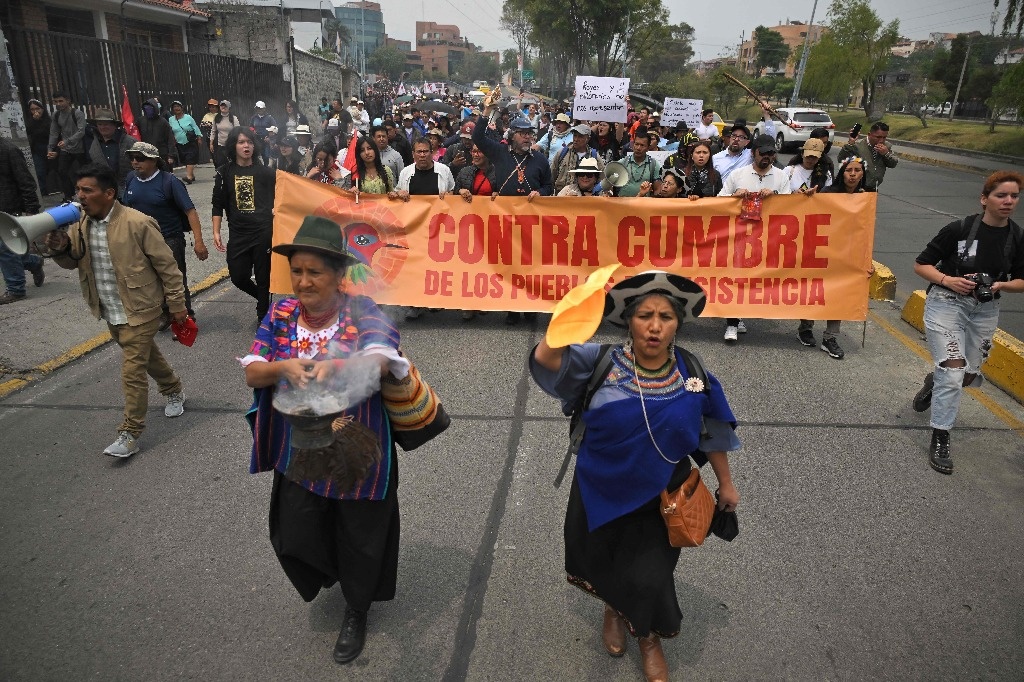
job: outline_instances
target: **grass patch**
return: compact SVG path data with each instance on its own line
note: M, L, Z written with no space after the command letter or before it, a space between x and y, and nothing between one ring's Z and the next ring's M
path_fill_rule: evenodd
M1024 157L1024 125L997 125L995 131L990 133L987 124L980 122L952 121L942 118L928 118L928 128L923 127L919 119L908 114L887 114L882 120L890 126L890 138L937 145L959 149L981 151L1019 157ZM837 137L845 142L843 131L848 131L858 122L868 127L863 111L855 109L846 111L828 110L836 127ZM759 106L735 108L736 117L745 116L750 124L760 119L761 114Z

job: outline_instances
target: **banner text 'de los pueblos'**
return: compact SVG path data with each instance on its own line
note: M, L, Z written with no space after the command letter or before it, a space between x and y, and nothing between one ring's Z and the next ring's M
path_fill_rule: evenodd
M377 303L472 310L550 311L556 302L597 268L617 261L622 264L613 282L645 270L660 269L692 277L709 296L704 316L791 319L866 319L876 197L874 193L772 196L763 201L762 221L740 220L740 199L728 198L687 199L539 198L532 202L512 197L475 197L470 204L459 197L413 196L408 203L363 193L357 205L351 193L278 171L273 244L290 243L305 215L322 215L339 223L350 252L361 262L349 269L349 290L371 296ZM292 292L286 257L273 255L271 289L275 294Z

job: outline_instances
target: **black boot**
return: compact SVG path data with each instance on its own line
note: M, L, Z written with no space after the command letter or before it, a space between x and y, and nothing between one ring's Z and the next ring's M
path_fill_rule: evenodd
M937 429L933 429L932 436L929 459L930 466L939 473L948 474L952 474L954 467L952 459L949 451L950 447L950 442L949 431Z
M923 386L915 396L913 402L913 409L918 412L923 412L929 409L931 403L934 381L934 374L933 372L926 375Z
M358 657L364 647L366 632L366 625L367 611L359 611L346 607L343 624L336 643L333 654L334 660L340 664L346 664Z

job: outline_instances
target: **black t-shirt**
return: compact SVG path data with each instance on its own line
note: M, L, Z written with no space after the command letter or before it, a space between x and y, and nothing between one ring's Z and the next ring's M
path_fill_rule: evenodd
M439 194L438 176L433 167L427 170L423 170L416 168L414 173L409 182L409 195L435 195Z
M915 260L920 264L933 265L946 276L959 276L980 272L1005 281L1012 279L1024 279L1024 241L1020 227L1012 221L1004 228L990 226L982 222L966 259L961 261L961 256L975 218L972 214L963 220L957 220L943 227ZM1004 259L1006 240L1012 238L1013 231L1018 235L1010 254L1010 270L1007 274Z
M259 162L243 168L232 162L219 168L215 177L212 207L214 216L222 216L226 213L231 233L270 233L273 225L273 210L275 198L276 173Z

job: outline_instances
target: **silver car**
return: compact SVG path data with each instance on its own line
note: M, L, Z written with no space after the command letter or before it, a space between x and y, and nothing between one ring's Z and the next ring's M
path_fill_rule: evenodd
M833 142L835 126L827 112L817 109L792 107L777 109L778 114L782 117L780 122L776 122L776 151L783 152L788 147L799 147L808 139L812 130L819 127L828 130L828 140ZM759 122L754 131L755 136L763 133L763 122Z

